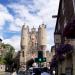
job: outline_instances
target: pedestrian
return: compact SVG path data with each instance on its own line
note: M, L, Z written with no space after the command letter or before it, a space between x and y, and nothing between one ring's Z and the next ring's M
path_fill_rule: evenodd
M43 68L43 73L42 71L41 75L51 75L47 72L47 68L45 68L47 67Z
M17 73L15 69L14 69L12 74L10 75L17 75Z

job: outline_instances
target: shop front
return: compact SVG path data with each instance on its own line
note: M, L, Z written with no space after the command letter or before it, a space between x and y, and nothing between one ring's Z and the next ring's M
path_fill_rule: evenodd
M69 72L69 75L72 75L73 62L72 55L73 47L69 44L61 44L58 49L56 49L57 58L58 62L58 75L65 74L67 75Z

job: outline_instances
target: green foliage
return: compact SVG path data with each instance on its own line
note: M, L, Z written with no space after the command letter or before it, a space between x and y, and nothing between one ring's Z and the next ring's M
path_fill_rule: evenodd
M2 64L3 63L11 65L13 62L13 54L15 51L14 47L9 44L2 44L2 48L3 47L5 51L3 55L0 57L0 63Z
M4 63L11 65L13 62L13 57L12 59L13 55L13 54L9 52L7 54L6 52L5 58L4 58L6 62Z
M5 62L4 57L3 59L0 55L0 64L4 64Z
M12 53L15 51L14 47L9 44L5 44L4 47L5 48L7 52L12 52Z

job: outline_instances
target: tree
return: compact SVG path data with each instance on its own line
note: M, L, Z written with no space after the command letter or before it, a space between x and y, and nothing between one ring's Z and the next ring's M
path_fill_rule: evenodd
M1 47L3 50L2 49L2 54L0 56L0 64L10 64L12 59L13 54L15 51L14 47L9 44L5 44L3 43L2 42Z
M0 55L0 64L4 64L5 62L5 61Z
M2 45L5 51L4 52L3 59L4 57L4 62L6 65L9 71L12 71L13 57L13 55L15 51L15 48L9 44L4 44Z
M15 49L12 45L8 44L3 44L3 48L7 51L5 52L9 52L14 53L15 51Z
M11 65L13 61L13 55L15 51L14 47L9 44L5 44L5 46L4 46L6 50L5 57L4 59L6 60L6 64L7 64Z

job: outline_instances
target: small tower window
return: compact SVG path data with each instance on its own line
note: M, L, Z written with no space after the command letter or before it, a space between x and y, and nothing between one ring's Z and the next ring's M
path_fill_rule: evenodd
M66 17L65 16L64 23L64 29L66 27L67 23Z
M23 50L22 55L24 58L24 52Z
M21 48L24 49L25 49L25 46L22 45Z
M2 67L1 68L2 70Z

